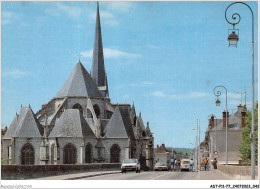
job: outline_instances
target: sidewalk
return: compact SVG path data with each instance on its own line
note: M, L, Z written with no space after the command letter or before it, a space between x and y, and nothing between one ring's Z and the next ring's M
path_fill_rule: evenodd
M113 170L115 171L102 171L94 172L96 171L90 172L79 173L69 174L54 176L44 177L32 179L29 180L71 180L83 178L98 176L103 175L112 174L116 174L122 172L118 170Z
M232 179L226 176L225 176L217 170L215 173L213 170L209 170L211 171L199 171L196 177L195 176L195 180L232 180Z

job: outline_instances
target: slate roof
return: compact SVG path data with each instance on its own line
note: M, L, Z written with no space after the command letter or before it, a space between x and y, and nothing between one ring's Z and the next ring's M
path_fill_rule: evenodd
M66 109L63 113L60 118L56 120L55 125L49 136L50 138L53 137L78 137L83 138L81 137L88 138L95 138L95 136L92 130L86 121L81 112L77 109Z
M145 127L142 119L141 114L137 117L137 123L140 127L142 131L145 131Z
M133 104L131 108L130 114L130 118L132 123L135 124L134 121L134 117L136 117L136 115L134 103Z
M91 77L90 75L81 63L82 62L78 62L68 78L60 90L57 94L56 97L66 97L70 96L75 97L75 96L94 97L101 97L101 95L94 81Z
M16 130L14 134L8 134L9 136L16 137L20 137L33 138L42 137L41 134L43 130L41 129L43 129L40 125L33 112L31 108L29 107L22 107L21 110L19 117L17 122L14 120L10 126L10 128L12 124L12 129L13 131ZM15 126L17 123L17 128L15 130Z
M107 138L126 138L130 137L131 140L134 140L134 134L132 128L131 122L128 109L126 108L128 107L119 107L117 106L112 116L107 124L107 125L104 131L106 139Z
M232 130L239 130L243 129L241 127L241 118L240 118L233 114L234 115L230 115L229 118L229 128L227 129ZM211 131L220 130L225 130L225 128L223 128L223 120L221 119L214 119L214 126L215 124L214 128L210 129Z
M91 75L94 80L98 86L106 86L107 82L106 83L106 78L104 62L103 49L102 41L101 28L99 10L99 5L97 2L96 26L95 29L95 38L93 51L92 68Z
M16 130L18 125L18 121L19 115L16 115L13 120L11 124L7 130L7 131L4 136L3 139L10 139L14 137L15 135Z

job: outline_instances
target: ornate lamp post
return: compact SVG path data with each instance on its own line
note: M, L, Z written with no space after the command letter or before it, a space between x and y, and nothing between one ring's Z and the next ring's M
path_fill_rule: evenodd
M233 2L235 3L231 3L226 9L225 14L225 18L228 23L232 25L233 25L233 30L235 30L235 25L239 23L241 18L239 14L238 13L234 13L232 16L232 20L236 20L238 16L238 21L237 21L233 23L228 21L226 14L229 7L235 4L241 4L246 6L250 9L252 16L252 120L251 139L251 179L254 180L255 180L255 134L254 129L255 131L254 124L254 15L252 10L250 6L247 4L243 2ZM229 45L230 46L237 46L238 38L238 36L236 37L229 35L228 39L229 43L229 44L232 43L236 45Z
M224 88L226 92L226 155L225 153L226 157L226 166L228 163L228 120L227 122L228 118L227 103L227 90L224 86L220 85L219 85L215 87L213 91L214 95L217 96L216 105L216 106L220 106L221 100L220 102L219 96L221 95L221 91L214 91L218 88Z

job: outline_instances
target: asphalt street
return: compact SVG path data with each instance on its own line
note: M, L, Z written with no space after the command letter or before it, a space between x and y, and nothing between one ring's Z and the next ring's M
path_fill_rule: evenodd
M85 178L79 179L82 180L195 180L199 179L198 174L197 172L180 172L162 171L141 171L141 173L130 172L124 173L112 174L108 175L104 175L92 177Z

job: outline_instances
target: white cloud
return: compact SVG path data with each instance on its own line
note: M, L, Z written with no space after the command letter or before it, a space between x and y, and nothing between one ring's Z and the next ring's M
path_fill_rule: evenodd
M136 5L132 2L127 1L125 2L120 2L114 1L112 2L102 2L102 5L105 5L107 8L108 9L121 12L124 13L128 12L129 10L134 8L135 6Z
M144 86L148 86L155 85L155 83L148 81L143 81L139 83L134 83L129 85L132 87L137 87Z
M84 11L80 8L75 6L69 6L59 2L57 2L56 1L55 6L57 9L58 10L62 11L70 16L74 18L78 18L82 13ZM50 10L47 10L46 8L47 13L49 11L50 13Z
M211 96L207 93L195 92L192 92L192 94L191 92L189 96L192 98L196 98L205 97Z
M229 102L228 101L228 105L236 105L236 106L240 104L241 104L241 100L233 100Z
M50 15L55 16L60 16L60 15L59 11L58 13L56 9L52 9L48 8L49 9L45 9L44 12Z
M174 94L169 95L164 93L163 91L157 91L150 94L153 96L160 97L164 97L174 99L183 99L198 98L208 97L211 95L207 93L196 92L192 92L188 94L182 94L178 95Z
M9 11L2 11L1 16L2 18L1 23L5 25L10 23L12 19L13 19L17 18L17 14L13 12Z
M24 23L20 23L20 26L25 27L27 26L27 23L23 22Z
M166 97L166 94L164 92L160 91L156 91L151 94L152 96L161 97Z
M22 77L25 77L31 74L29 72L25 72L20 70L13 70L11 71L4 72L3 71L2 76L6 78L18 79Z
M110 13L112 12L106 11L100 11L101 22L107 25L111 26L115 26L119 24L118 20L115 18L114 14ZM96 19L96 12L91 15L92 19Z
M117 58L121 57L130 58L137 58L141 56L138 54L131 53L120 51L116 49L106 48L103 49L104 53L104 57L107 58ZM91 50L85 51L80 53L83 57L90 58L94 57L93 56L93 49Z
M137 58L141 56L138 54L131 53L120 51L116 49L104 48L104 56L107 58L115 58L122 57L133 58Z
M181 99L185 96L181 95L170 95L169 97L172 99Z
M123 95L123 96L124 99L128 99L129 97L129 95Z
M100 15L101 19L114 19L115 17L113 14L107 11L100 11Z
M227 93L228 98L242 99L241 98L241 93Z

